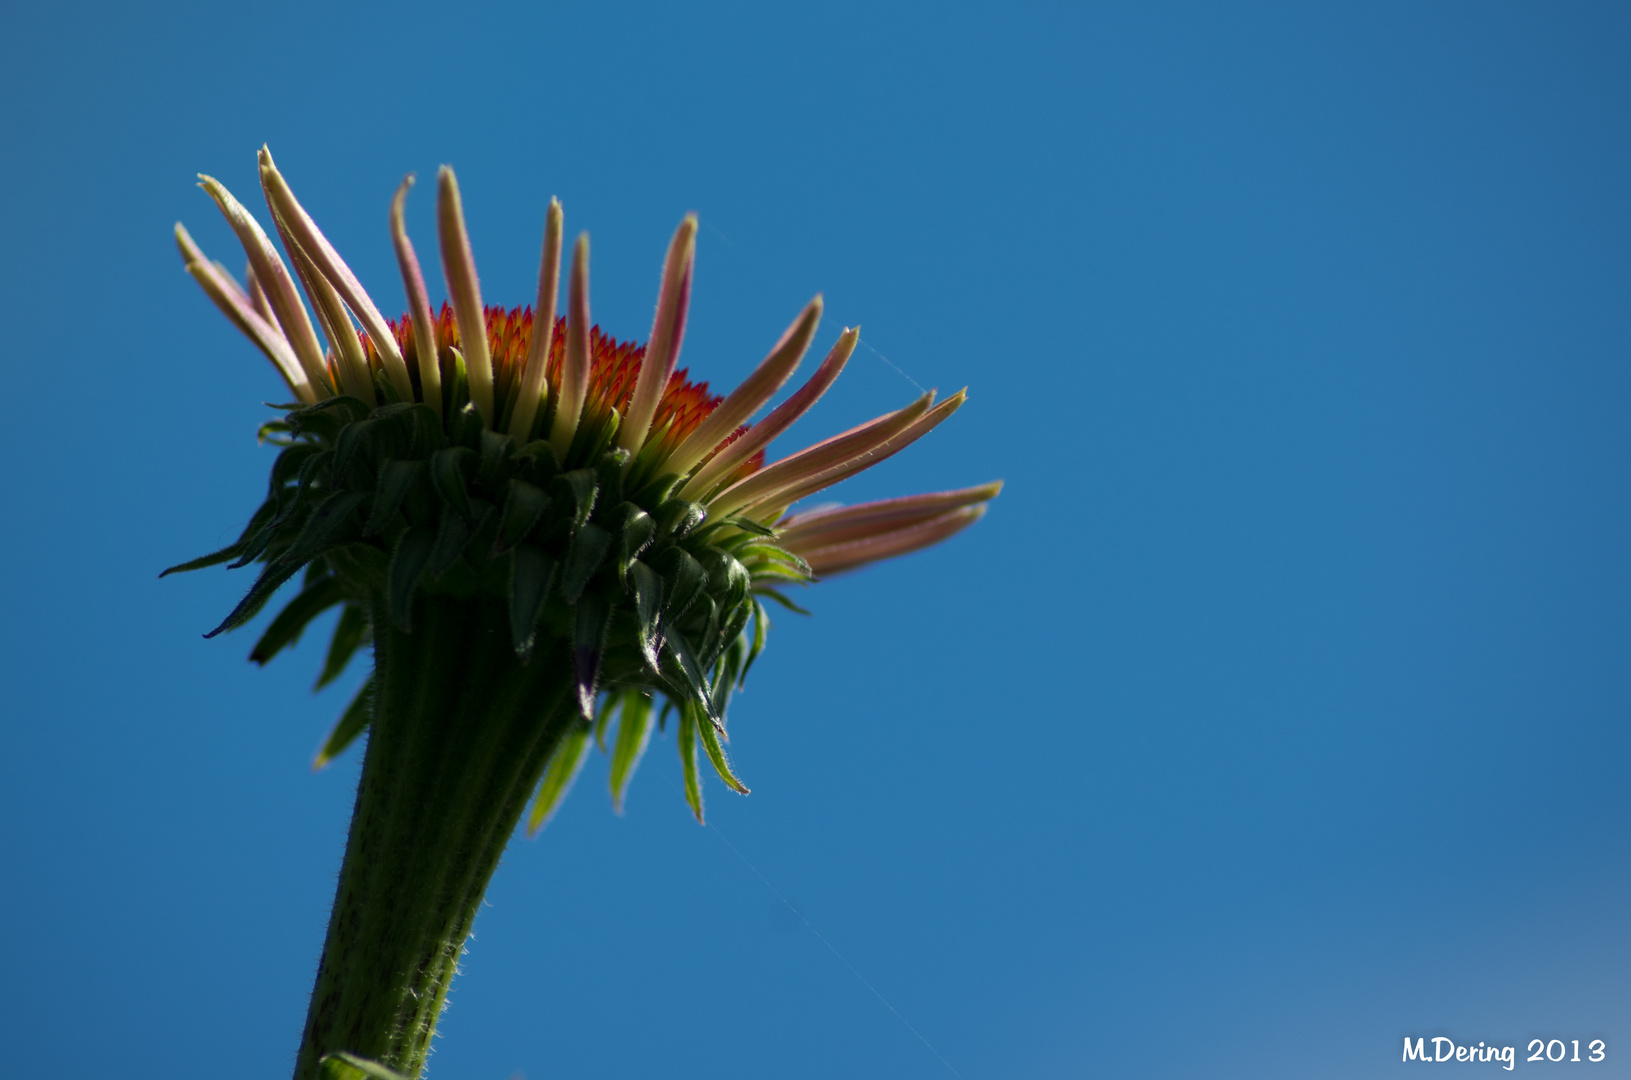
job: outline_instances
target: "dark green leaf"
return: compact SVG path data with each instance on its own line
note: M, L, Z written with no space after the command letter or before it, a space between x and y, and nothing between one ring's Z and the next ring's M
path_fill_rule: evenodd
M604 505L620 502L623 497L623 487L624 467L630 458L629 452L622 448L614 448L602 454L596 466L597 480L600 502Z
M223 549L187 562L170 567L161 572L160 578L176 573L188 572L219 564L236 558L242 549L242 540Z
M677 498L670 499L661 505L654 516L659 536L681 539L706 520L706 509L700 504Z
M561 474L555 482L558 488L564 491L573 509L572 526L574 530L585 524L589 519L595 503L598 490L596 472L591 469L578 469Z
M661 553L654 562L654 568L662 575L666 599L665 608L667 618L671 623L681 618L708 584L706 572L696 559L682 549L674 547Z
M443 510L429 566L432 577L439 577L460 558L472 532L471 527L461 515Z
M288 550L269 563L255 583L233 611L218 627L204 636L212 637L242 624L254 616L280 586L297 572L310 559L328 547L349 541L354 527L353 514L360 503L370 497L366 493L338 492L329 496L313 513L298 537Z
M350 395L337 395L323 400L313 405L291 411L286 418L292 430L299 433L310 433L325 439L333 439L345 424L365 419L371 410L370 406Z
M587 720L593 717L597 678L607 630L610 622L610 608L597 594L589 593L579 600L575 614L573 640L573 656L578 702L582 714Z
M550 498L539 488L523 480L511 479L509 485L499 525L497 546L500 551L508 549L530 533L550 504Z
M384 463L379 472L373 504L362 535L368 536L385 532L423 468L423 462L403 460L389 460Z
M686 637L672 626L666 626L664 633L665 644L676 662L685 687L689 689L691 697L700 707L711 722L718 726L719 722L709 692L706 678Z
M345 600L345 592L340 581L332 576L324 576L308 586L291 600L287 606L274 618L250 653L250 660L263 666L283 649L295 643L311 620L330 607Z
M650 543L655 533L655 523L652 518L632 502L625 502L619 507L621 522L619 530L618 580L626 582L630 565Z
M375 684L374 676L370 675L364 682L324 742L313 762L313 769L322 769L341 753L367 729L371 722L374 702Z
M293 478L298 476L303 468L305 462L318 453L323 452L323 448L314 443L305 442L292 445L282 451L274 463L269 480L269 496L275 499L281 494L281 489Z
M524 657L530 654L534 642L538 615L542 609L556 574L556 561L545 552L529 544L520 544L512 552L509 598L509 610L513 645L517 654Z
M635 592L639 647L648 665L653 672L658 671L659 623L661 612L662 587L660 578L654 569L637 560L631 564L629 576Z
M663 504L680 484L683 478L677 474L669 473L658 477L643 486L628 498L648 511Z
M314 686L314 690L321 690L341 675L357 651L371 638L369 617L361 604L351 603L346 605L337 621L322 670Z
M516 451L515 457L529 468L530 478L534 484L542 485L553 479L561 471L559 461L551 444L546 440L540 439L525 444Z
M511 436L484 427L480 434L480 454L479 477L481 483L489 492L501 489L503 479L507 472L506 465L515 448L515 443Z
M604 559L611 544L611 538L603 529L591 524L584 524L574 535L569 545L562 577L561 591L568 603L578 603L589 581Z
M431 476L433 485L445 504L452 509L468 524L474 520L467 489L466 478L467 471L476 458L474 452L464 446L452 446L437 452L431 459Z
M358 452L369 440L370 436L377 427L378 421L370 419L347 425L339 434L335 447L333 474L336 480L336 486L347 485L350 468Z
M745 567L737 560L721 550L710 546L702 549L696 556L707 575L711 591L716 595L724 594L725 602L733 606L746 597L751 585L751 578Z
M390 566L388 602L392 621L404 632L410 632L413 594L418 581L430 558L434 545L434 538L427 529L411 529L404 532L397 542Z

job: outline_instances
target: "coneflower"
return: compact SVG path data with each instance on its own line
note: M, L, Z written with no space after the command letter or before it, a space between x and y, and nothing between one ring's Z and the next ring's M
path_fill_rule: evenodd
M746 795L725 754L727 706L767 641L767 601L801 611L783 590L935 544L977 521L1000 484L790 515L789 507L893 455L943 422L966 398L925 395L895 411L766 465L766 447L811 408L842 371L860 336L847 328L808 381L757 422L750 422L792 376L817 332L823 300L813 298L742 385L720 397L678 367L693 276L697 218L684 218L664 259L653 327L644 346L612 339L590 321L588 234L573 244L565 314L558 314L564 215L553 199L546 215L538 294L534 308L484 307L453 170L438 174L438 251L451 300L433 313L403 213L411 175L392 199L389 224L410 310L388 321L300 204L263 147L258 158L262 188L287 264L253 216L215 179L200 177L249 256L245 283L206 257L179 223L175 233L187 269L230 320L271 360L295 400L261 434L280 446L266 499L234 545L168 571L263 564L246 596L210 636L245 624L297 574L300 590L268 625L250 656L264 665L325 610L341 608L318 685L334 680L358 650L372 644L375 668L318 753L319 766L369 731L354 817L294 1076L305 1080L348 1062L416 1078L422 1070L458 957L499 856L531 800L530 829L547 822L589 752L616 724L609 771L617 806L656 725L674 713L688 805L703 820L698 746L723 781Z

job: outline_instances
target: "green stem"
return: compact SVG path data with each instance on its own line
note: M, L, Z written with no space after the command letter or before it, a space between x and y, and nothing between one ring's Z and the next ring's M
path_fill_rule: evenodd
M576 717L569 653L541 645L528 665L514 659L506 608L496 602L420 597L411 635L398 631L375 604L377 698L335 903L294 1074L296 1080L318 1080L323 1053L348 1050L416 1078L422 1069L462 949L490 878L554 747Z

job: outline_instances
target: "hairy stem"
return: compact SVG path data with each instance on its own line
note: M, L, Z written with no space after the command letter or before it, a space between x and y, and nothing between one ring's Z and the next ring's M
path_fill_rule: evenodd
M525 666L513 657L506 609L499 602L422 597L416 602L413 633L404 634L391 625L380 602L375 605L377 699L337 893L294 1074L296 1080L318 1080L322 1054L341 1049L371 1058L414 1078L420 1074L463 946L493 871L553 748L576 716L569 654L542 646Z

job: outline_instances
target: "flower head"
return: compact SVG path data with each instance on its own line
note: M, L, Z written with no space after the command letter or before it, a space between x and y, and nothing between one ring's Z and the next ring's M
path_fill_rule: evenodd
M450 300L433 312L405 219L408 177L391 202L390 230L410 310L388 320L307 213L263 147L258 158L263 191L287 264L253 216L215 179L200 178L247 252L246 283L206 257L179 223L175 234L187 269L221 310L271 361L296 401L264 430L283 445L267 500L235 545L175 569L262 561L261 577L214 634L247 622L279 587L304 568L304 589L272 623L251 655L263 664L329 606L344 607L322 681L333 678L385 620L410 633L419 596L458 596L507 606L511 647L524 659L543 648L570 651L582 723L548 762L532 821L539 825L568 787L592 736L602 739L613 712L622 714L611 774L617 801L651 732L653 692L678 709L688 799L701 818L695 747L699 741L725 782L745 793L725 759L725 707L765 642L767 599L798 609L780 590L936 544L978 520L1001 484L797 513L790 507L898 453L962 406L964 391L937 403L932 392L876 419L766 464L768 446L811 408L843 370L860 337L847 328L810 378L760 420L753 419L793 375L818 329L823 299L812 298L741 386L720 396L679 366L694 270L697 219L682 220L663 259L654 323L645 344L615 340L590 320L588 234L572 245L564 313L557 313L563 259L563 214L556 200L548 206L536 304L508 309L484 305L455 175L444 166L437 180L438 249ZM369 723L370 682L341 720L318 761L330 759Z

